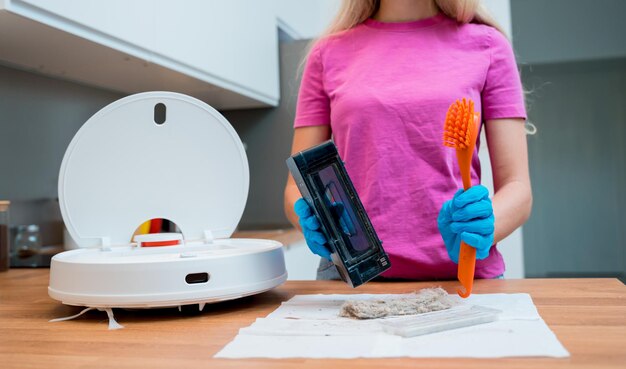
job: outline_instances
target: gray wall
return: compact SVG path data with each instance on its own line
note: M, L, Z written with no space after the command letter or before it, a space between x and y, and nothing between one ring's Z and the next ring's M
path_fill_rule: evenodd
M513 37L518 61L522 66L522 79L528 94L529 119L538 126L538 134L529 138L530 167L533 184L534 205L531 217L523 229L526 275L530 277L573 276L616 276L626 281L626 198L624 192L626 185L626 69L626 21L626 0L511 0Z
M524 86L532 91L529 96L529 118L538 128L538 133L528 139L534 200L533 213L523 230L527 277L576 276L616 276L624 279L626 272L626 90L626 59L556 64L525 67L522 71Z
M250 169L250 191L247 205L239 228L265 228L284 227L289 224L283 212L283 193L287 175L285 160L290 154L293 135L293 124L299 80L296 78L298 74L298 68L308 41L297 41L281 43L280 50L280 57L281 99L278 108L231 111L222 112L233 125L246 145Z
M622 0L511 0L512 28L518 62L525 64L547 63L608 58L626 57L626 42L624 38L626 34L626 1Z
M56 198L58 173L65 150L75 133L88 118L104 106L123 96L118 94L0 66L0 198L15 200L26 200L50 198Z

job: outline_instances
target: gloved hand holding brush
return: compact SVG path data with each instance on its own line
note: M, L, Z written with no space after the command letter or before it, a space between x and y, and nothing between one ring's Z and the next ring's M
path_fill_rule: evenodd
M476 249L476 259L485 259L488 255L494 240L494 228L495 220L492 205L487 188L481 185L470 187L467 191L459 190L452 199L443 204L438 217L438 227L443 239L449 256L452 261L458 263L461 240Z

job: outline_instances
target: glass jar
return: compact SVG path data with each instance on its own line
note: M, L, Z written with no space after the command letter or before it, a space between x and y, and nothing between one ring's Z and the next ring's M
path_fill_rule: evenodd
M31 225L26 225L18 226L17 231L13 245L11 255L12 261L12 265L16 266L33 267L38 267L39 255L41 251L41 240L39 232L39 226L33 224Z
M0 201L0 272L5 271L9 269L9 211L10 201Z

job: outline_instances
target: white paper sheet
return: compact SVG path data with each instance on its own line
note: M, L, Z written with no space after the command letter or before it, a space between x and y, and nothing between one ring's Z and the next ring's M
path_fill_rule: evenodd
M259 318L251 326L242 328L234 340L215 355L220 358L296 358L419 357L464 357L487 358L532 356L559 357L569 357L568 353L538 314L530 296L526 294L492 294L474 295L464 300L458 299L459 304L478 305L502 310L499 320L495 322L417 337L405 338L388 334L383 331L378 320L357 320L338 317L339 308L345 300L393 298L399 295L382 295L361 294L357 295L298 295L283 304L265 318Z

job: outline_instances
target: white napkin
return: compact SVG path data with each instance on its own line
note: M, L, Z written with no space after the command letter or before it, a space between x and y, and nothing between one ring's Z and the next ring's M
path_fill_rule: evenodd
M568 353L539 315L529 295L525 294L492 294L474 295L464 300L459 299L460 304L478 305L502 310L499 320L495 322L410 338L405 338L385 333L379 324L379 320L357 320L338 317L339 308L345 300L393 298L399 295L348 294L344 295L298 295L283 304L265 318L259 318L250 326L241 329L233 341L215 355L220 358L306 358L411 357L463 357L486 358L536 356L553 357L569 357Z

